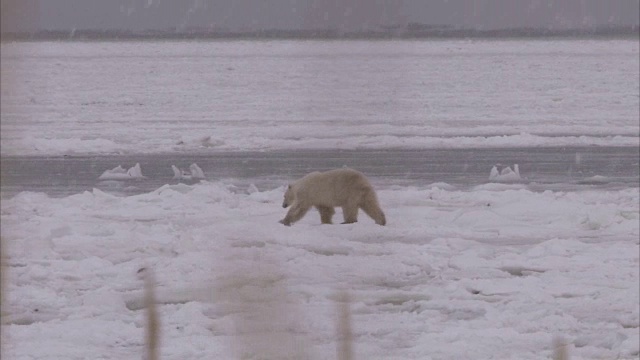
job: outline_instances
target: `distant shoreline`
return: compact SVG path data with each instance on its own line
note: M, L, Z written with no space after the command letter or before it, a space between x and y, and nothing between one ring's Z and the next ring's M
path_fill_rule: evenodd
M392 27L366 31L314 30L267 30L233 31L222 29L178 29L135 31L111 30L65 30L26 32L8 32L2 33L0 38L3 42L8 41L91 41L108 40L115 41L138 40L270 40L284 39L305 40L352 40L422 39L523 39L568 38L584 39L589 38L603 38L640 39L640 28L636 26L602 27L574 29L551 29L519 28L492 30L468 29L420 24L410 24L404 27Z

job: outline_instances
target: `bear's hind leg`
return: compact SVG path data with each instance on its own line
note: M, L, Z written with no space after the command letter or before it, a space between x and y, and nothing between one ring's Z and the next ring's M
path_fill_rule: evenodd
M321 218L321 223L324 224L332 224L332 218L335 213L335 211L333 207L321 206L316 206L316 207L320 214Z

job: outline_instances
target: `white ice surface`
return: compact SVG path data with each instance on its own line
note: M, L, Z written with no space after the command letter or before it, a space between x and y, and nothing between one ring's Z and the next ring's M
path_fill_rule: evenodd
M2 94L1 150L3 155L35 155L234 151L312 148L331 149L377 148L445 148L575 146L638 146L640 107L639 87L640 69L638 40L527 40L489 41L444 40L440 41L229 41L189 42L37 42L1 44Z
M148 194L120 198L97 190L60 199L28 191L2 201L2 242L6 258L7 305L2 314L3 357L22 359L141 359L144 330L137 271L145 266L155 271L161 304L162 359L291 358L334 359L337 291L346 290L350 293L356 359L549 359L554 335L564 336L574 359L637 359L639 355L639 189L533 193L521 184L489 183L464 192L442 182L422 188L392 187L378 191L390 225L381 228L361 213L359 224L321 226L315 210L289 229L277 223L286 212L280 206L283 189L260 189L251 185L243 195L230 191L222 183L166 186ZM1 43L1 155L41 155L295 149L536 147L547 146L639 146L639 44L636 40L574 41L282 41Z
M15 359L140 359L142 355L144 314L141 308L141 282L136 273L143 266L154 270L160 303L162 359L217 359L335 358L336 338L337 291L346 290L350 295L356 359L550 359L554 335L565 336L573 359L638 359L639 350L639 189L534 193L517 184L487 184L465 192L443 183L422 189L398 187L379 189L379 199L387 215L388 227L379 227L362 213L358 223L349 225L322 225L315 209L290 228L278 223L285 211L280 205L284 188L262 190L252 186L244 193L230 192L224 184L204 182L196 185L168 185L148 194L118 197L96 190L59 199L28 191L2 202L2 241L7 254L6 305L2 315L5 357Z

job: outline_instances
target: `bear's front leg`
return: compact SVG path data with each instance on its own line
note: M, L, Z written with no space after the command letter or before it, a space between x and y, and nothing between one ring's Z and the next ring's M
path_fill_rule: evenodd
M294 204L287 213L284 219L283 219L279 222L286 226L290 226L293 223L299 220L306 214L309 209L309 207L304 207L297 204Z

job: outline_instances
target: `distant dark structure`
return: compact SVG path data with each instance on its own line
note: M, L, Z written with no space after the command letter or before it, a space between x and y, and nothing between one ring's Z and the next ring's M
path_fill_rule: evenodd
M90 38L226 38L230 37L339 38L435 37L514 36L637 36L640 19L640 0L429 0L214 0L167 1L157 0L2 0L1 27L3 38Z

